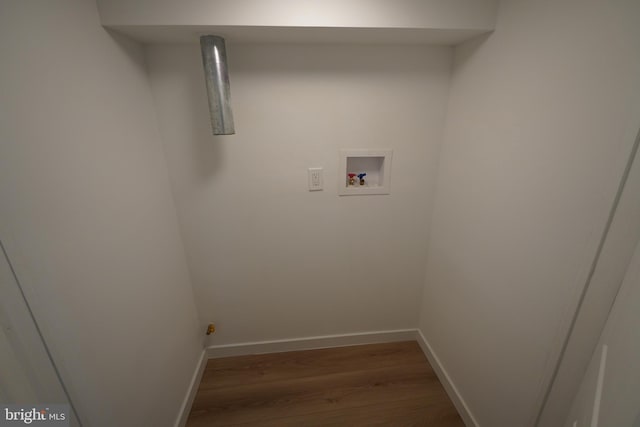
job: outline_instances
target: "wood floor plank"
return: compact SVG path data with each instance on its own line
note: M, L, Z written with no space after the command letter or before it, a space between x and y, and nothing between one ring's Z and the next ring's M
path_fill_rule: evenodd
M211 360L199 388L187 423L187 427L214 426L270 426L371 425L462 426L462 421L416 342L404 342L274 354L236 357Z
M375 405L289 417L281 417L273 419L265 419L255 423L236 424L240 427L294 427L303 426L308 427L369 426L373 427L392 426L403 426L464 427L464 424L453 406L448 407L439 403L429 405L422 399L412 399L386 403L381 405Z
M423 363L426 359L415 341L376 344L302 351L287 352L285 357L280 353L221 358L209 360L206 367L201 384L202 388L220 388L240 383L245 384L260 382L277 381L304 376L322 375L363 369L361 368L373 369L401 364Z
M201 415L227 424L254 421L284 414L296 415L389 402L414 397L420 397L424 399L434 398L440 395L440 389L432 374L425 370L422 365L404 366L309 377L299 379L210 390L203 390L194 402L192 412L194 416Z

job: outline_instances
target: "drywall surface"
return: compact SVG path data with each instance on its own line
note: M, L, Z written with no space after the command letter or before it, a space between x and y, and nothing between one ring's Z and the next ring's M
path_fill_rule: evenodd
M573 402L570 413L563 425L570 427L577 420L579 426L629 426L638 427L640 419L640 372L637 368L637 362L640 357L640 312L638 308L640 301L640 246L639 244L632 259L604 330L597 346L598 351L594 353L583 380ZM602 347L607 345L606 356L601 363Z
M195 306L169 185L167 170L140 47L108 33L100 26L95 2L89 0L47 1L15 1L2 1L0 17L0 197L0 235L21 282L85 426L172 426L202 350Z
M497 0L319 0L310 1L288 0L266 1L258 0L187 0L179 2L168 0L98 0L102 24L108 26L174 26L179 25L200 26L207 25L242 26L334 27L464 29L493 29Z
M532 426L596 250L627 157L636 134L628 131L639 102L640 55L637 2L629 1L501 1L495 31L491 36L457 47L433 216L420 328L481 426Z
M4 403L27 402L66 402L67 398L44 347L34 323L30 315L12 271L4 253L0 248L0 308L0 366L2 366L2 375L0 385L0 400Z
M451 48L423 47L252 45L227 45L236 135L212 137L198 45L148 47L148 65L184 240L202 322L215 321L219 328L210 343L220 344L409 328L416 326L424 276L427 232L450 73ZM338 175L339 149L393 149L390 195L338 197L337 182L347 178ZM324 191L308 192L307 171L311 166L324 168Z
M640 239L640 157L636 154L630 167L628 175L603 246L574 326L551 390L545 404L540 421L540 427L558 425L566 416L571 401L575 395L594 351L600 351L596 346L627 269L637 243ZM634 132L638 132L636 144L640 144L640 108L637 109L636 123L630 126L628 139Z

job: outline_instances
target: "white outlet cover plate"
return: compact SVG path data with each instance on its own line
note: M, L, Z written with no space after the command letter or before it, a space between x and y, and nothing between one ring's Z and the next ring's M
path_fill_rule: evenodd
M318 191L323 190L323 168L308 168L308 187L309 191Z

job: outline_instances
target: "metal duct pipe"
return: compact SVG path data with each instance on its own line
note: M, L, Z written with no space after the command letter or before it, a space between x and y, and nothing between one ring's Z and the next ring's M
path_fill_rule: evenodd
M214 135L224 135L235 134L235 131L230 99L230 89L227 65L225 42L224 38L212 35L200 36L201 53L204 69L210 114L211 124Z

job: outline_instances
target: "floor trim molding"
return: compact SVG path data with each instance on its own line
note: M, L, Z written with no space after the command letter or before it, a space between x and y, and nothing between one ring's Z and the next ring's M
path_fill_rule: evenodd
M421 348L435 372L438 378L442 384L464 422L467 427L480 427L469 408L434 351L420 330L416 330L416 339Z
M208 359L224 357L257 354L273 353L280 352L346 346L364 344L382 343L389 342L411 340L416 340L416 329L404 329L400 330L379 331L369 332L331 335L289 339L230 344L209 346L206 350Z
M194 400L203 374L207 363L207 351L205 348L201 354L188 388L186 395L181 406L175 423L175 427L183 427L185 426Z

